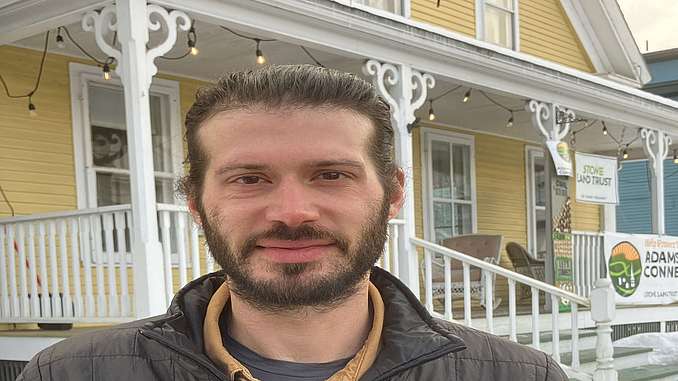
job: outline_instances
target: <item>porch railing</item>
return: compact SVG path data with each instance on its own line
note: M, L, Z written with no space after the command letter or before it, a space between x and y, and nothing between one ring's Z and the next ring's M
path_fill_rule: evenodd
M579 232L572 232L573 264L573 275L575 286L575 293L588 298L594 287L597 280L605 277L604 250L604 233L594 232Z
M472 326L477 324L472 315L472 305L471 268L482 273L482 285L481 302L484 307L483 329L491 333L506 334L510 340L517 341L517 304L516 285L529 286L531 301L531 328L532 346L540 350L540 295L544 296L550 306L552 341L551 353L555 361L561 362L560 350L561 314L570 314L569 327L571 331L571 361L567 368L576 373L580 372L579 326L582 319L580 315L580 306L591 310L590 315L598 327L597 362L601 371L609 371L612 358L612 347L610 323L614 315L614 296L608 279L599 280L590 297L584 297L564 290L493 264L418 238L411 238L413 253L417 253L417 249L423 249L424 285L423 304L433 315L448 320L463 320L463 325ZM495 332L494 320L495 294L493 285L497 277L504 278L508 286L508 332ZM453 315L453 292L452 261L460 261L462 265L463 301L463 316ZM443 256L444 283L443 301L434 299L433 255ZM561 300L568 306L569 312L560 312Z

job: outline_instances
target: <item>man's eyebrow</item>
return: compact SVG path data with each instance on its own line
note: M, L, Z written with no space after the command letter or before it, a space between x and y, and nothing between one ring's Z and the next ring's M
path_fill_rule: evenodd
M354 167L358 169L363 169L365 166L363 162L355 160L347 159L341 159L337 160L326 160L314 161L308 164L311 167L324 167L343 166Z
M244 163L242 164L226 164L218 167L216 171L216 175L222 175L229 172L237 170L260 170L258 171L270 169L270 166L265 165L261 164L256 164Z

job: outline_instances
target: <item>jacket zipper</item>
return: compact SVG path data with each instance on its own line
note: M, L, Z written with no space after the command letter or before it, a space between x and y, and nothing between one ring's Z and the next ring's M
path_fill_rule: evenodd
M404 371L409 369L426 363L451 353L454 353L462 350L466 348L466 346L462 344L457 345L443 348L424 356L418 358L408 363L402 365L388 372L370 380L371 381L381 381L386 380Z
M161 335L155 332L148 330L139 329L139 333L145 337L158 342L178 353L194 361L198 364L203 367L219 379L225 381L229 381L225 374L217 368L211 363L197 356L193 353L182 348L168 341Z

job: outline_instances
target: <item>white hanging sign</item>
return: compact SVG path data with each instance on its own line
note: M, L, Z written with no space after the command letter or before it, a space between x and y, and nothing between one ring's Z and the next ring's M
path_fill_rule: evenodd
M678 237L636 234L606 233L604 239L604 246L608 276L613 284L617 304L669 304L678 302Z
M572 164L568 144L564 142L555 140L547 140L546 145L551 155L558 176L565 176L569 177L573 175L572 170Z
M602 204L618 204L618 181L617 158L587 154L576 152L575 157L576 195L576 200L584 202Z

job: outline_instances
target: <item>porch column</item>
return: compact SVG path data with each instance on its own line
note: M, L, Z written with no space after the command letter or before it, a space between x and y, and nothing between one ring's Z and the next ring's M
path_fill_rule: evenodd
M426 100L428 88L433 88L435 84L434 78L429 74L422 73L412 69L410 65L400 64L382 63L375 60L367 60L363 67L363 72L372 77L373 82L379 93L390 105L392 122L395 134L395 150L397 163L405 172L406 177L405 186L405 200L399 216L405 221L404 230L399 234L397 259L399 267L399 277L411 290L416 296L420 297L418 260L416 248L410 243L410 237L415 237L415 217L413 175L412 137L407 125L415 121L414 113Z
M653 232L660 235L665 234L665 217L664 194L664 160L667 158L672 140L666 133L645 128L641 130L641 136L643 139L643 146L645 154L648 158L651 169L652 177L652 222Z
M176 42L177 22L182 30L190 28L190 20L185 13L178 11L169 12L156 5L147 5L145 1L133 0L117 0L114 5L108 5L98 12L90 11L83 17L82 24L84 31L94 31L97 44L104 53L116 59L116 72L122 81L124 90L125 112L129 153L132 213L133 225L132 244L134 279L134 306L136 316L140 318L163 313L167 307L162 250L158 234L156 197L153 158L149 95L151 80L158 71L152 60L168 51ZM167 31L166 40L152 48L147 48L149 29L157 31L164 25ZM121 51L108 43L104 37L112 31L117 31Z

